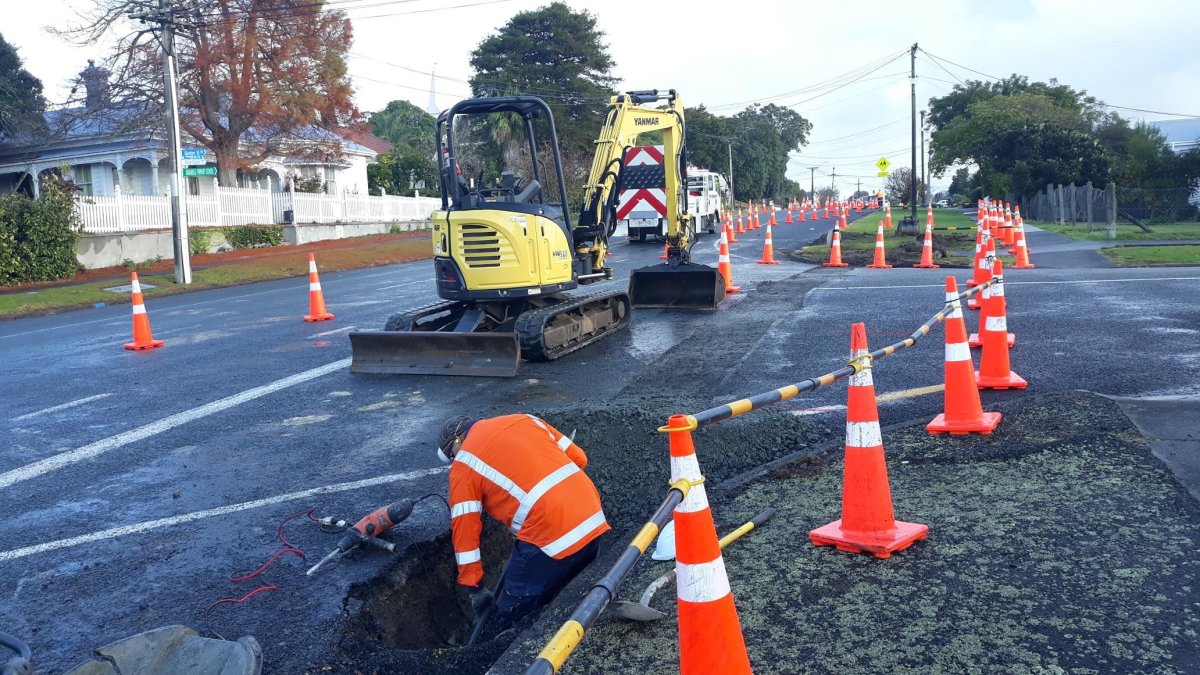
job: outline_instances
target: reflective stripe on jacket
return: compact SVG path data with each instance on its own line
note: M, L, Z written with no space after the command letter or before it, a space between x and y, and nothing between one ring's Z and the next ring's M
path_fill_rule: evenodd
M518 539L534 545L551 558L562 559L578 551L595 538L609 529L596 488L583 471L587 464L585 453L567 437L539 418L530 415L516 414L481 420L471 427L451 465L449 476L452 534L460 584L477 586L483 577L480 543L483 511L510 528Z

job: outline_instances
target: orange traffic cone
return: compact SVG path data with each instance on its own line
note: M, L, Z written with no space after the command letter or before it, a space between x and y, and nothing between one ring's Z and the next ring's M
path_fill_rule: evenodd
M132 271L131 276L132 315L132 325L133 341L123 345L126 350L148 350L164 346L164 341L154 339L145 307L140 284L137 273Z
M987 282L991 277L992 267L992 263L995 258L995 238L985 236L986 240L983 249L983 256L980 258L976 267L976 274L972 281L972 285L977 286ZM981 294L975 294L968 301L967 305L970 310L979 310L982 306L982 301Z
M989 301L990 295L995 287L995 283L981 291L979 295L980 299L981 309L979 319L979 323L981 330L990 322L994 309L994 305ZM980 332L970 333L968 340L969 347L975 348L983 347L983 342L981 338ZM1012 348L1015 344L1016 335L1012 333L1007 333L1007 346Z
M1028 248L1025 237L1025 230L1023 224L1023 220L1020 215L1018 207L1016 219L1017 230L1015 252L1015 262L1014 267L1020 269L1031 269L1036 267L1030 261Z
M743 227L742 213L740 208L738 209L736 223L736 233L743 234L747 231Z
M884 269L889 269L893 266L886 264L886 259L884 235L882 221L877 225L877 230L873 262L867 268Z
M724 229L724 234L726 235L728 243L735 243L739 240L736 239L734 227L733 227L732 223L728 223ZM740 217L739 219L739 226L740 224Z
M760 229L760 226L758 216L758 209L756 204L751 207L751 219L749 228L751 231Z
M1005 299L1003 285L1003 263L997 258L994 263L993 284L989 290L988 301L990 305L989 315L981 328L982 344L983 348L980 365L980 370L976 372L977 387L981 389L1025 389L1028 382L1010 370L1009 349L1011 339L1015 340L1015 336L1007 331Z
M855 323L852 327L851 343L852 361L857 372L849 378L842 506L842 518L809 532L810 539L815 546L834 546L839 550L857 553L870 553L878 558L888 558L894 552L905 549L928 534L928 525L895 521L888 479L864 323Z
M680 670L681 675L695 675L712 673L749 675L751 669L733 596L731 591L695 451L687 415L674 415L669 418L668 426L672 481L689 480L693 485L674 513Z
M725 282L725 291L727 295L740 292L741 288L733 285L733 275L729 252L728 242L728 238L725 230L722 231L719 247L719 253L718 270Z
M798 222L807 222L805 215L805 211L803 207L801 207L798 212Z
M933 228L932 217L927 219L922 250L922 255L919 263L912 266L915 268L939 268L940 266L933 263L933 256L932 233Z
M791 224L795 222L792 215L793 211L789 208L786 213L785 224Z
M765 235L763 253L761 259L756 263L769 265L780 264L774 259L773 252L772 224L768 222Z
M944 412L933 419L926 427L931 434L946 433L961 435L975 433L989 434L1001 421L1001 413L983 412L976 382L974 368L967 340L967 334L957 287L954 278L947 276L946 281L946 300L949 310L944 321L945 343L945 355L944 374L945 379L944 402Z
M769 213L769 217L768 224L770 226L774 226L778 224L776 220L776 210L771 209Z
M309 252L308 256L309 274L310 313L303 318L307 322L315 322L335 319L335 314L327 312L314 255Z
M885 229L893 229L892 217L890 203L885 208Z
M832 239L830 247L830 260L822 265L826 267L845 267L850 266L842 261L841 255L840 230L834 228L832 235Z
M1004 245L1015 249L1016 238L1016 234L1012 215L1011 208L1006 206L1004 213ZM1009 250L1010 254L1016 250Z

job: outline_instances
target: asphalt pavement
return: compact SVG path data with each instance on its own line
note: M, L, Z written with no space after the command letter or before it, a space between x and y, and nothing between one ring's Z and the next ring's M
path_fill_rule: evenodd
M758 265L763 231L742 235L732 251L736 283L746 289L715 312L636 311L631 329L554 363L526 363L512 379L363 376L348 373L348 330L379 327L390 313L435 300L429 261L325 275L321 278L334 322L306 324L307 280L300 278L147 300L151 323L166 348L133 354L120 348L129 335L128 307L110 307L0 323L1 397L0 485L9 515L0 525L0 616L9 617L5 630L29 638L38 664L55 672L85 659L94 647L155 626L182 623L232 638L253 633L264 646L268 672L296 672L323 660L334 644L332 630L350 585L371 579L381 565L380 553L362 553L305 578L305 560L286 554L263 577L279 589L205 610L216 599L242 596L258 587L259 578L235 584L227 578L255 569L280 547L275 528L284 517L310 509L351 519L395 498L445 491L444 469L434 457L432 438L444 417L607 406L634 391L689 405L713 405L828 372L845 361L850 323L865 320L873 345L900 340L941 307L945 270L824 269L792 261L787 254L829 229L830 221L781 224L773 233L779 266ZM1030 233L1035 270L1011 270L1006 279L1010 329L1018 335L1012 368L1031 382L1031 392L1084 389L1124 398L1196 393L1200 370L1200 311L1193 300L1200 269L1063 269L1038 257L1049 233ZM937 414L942 397L925 389L941 382L940 332L918 347L876 365L878 392L896 397L880 407L884 424ZM434 538L448 529L444 505L427 500L393 537L401 546ZM784 405L793 414L837 427L845 392L835 386ZM624 284L631 269L656 262L662 245L617 243L609 263L619 272L611 284ZM336 538L301 520L287 524L284 536L313 561L334 545ZM716 266L714 236L696 244L694 260ZM988 392L984 403L1023 396L1018 392ZM701 388L692 364L710 369ZM583 447L597 430L579 429Z

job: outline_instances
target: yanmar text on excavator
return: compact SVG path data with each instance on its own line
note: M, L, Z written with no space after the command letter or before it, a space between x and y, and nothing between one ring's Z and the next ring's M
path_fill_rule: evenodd
M432 213L435 280L441 301L391 316L382 331L351 331L352 372L500 376L515 376L521 360L555 360L616 332L630 324L632 307L714 309L724 298L725 283L716 269L689 262L696 229L687 209L683 106L675 92L651 90L613 96L598 140L578 219L572 223L553 114L545 102L529 95L462 100L437 118L436 132L441 144L441 209ZM626 150L637 143L638 134L660 130L663 137L668 230L666 262L633 271L627 290L612 288L580 296L567 293L582 285L613 279L604 257L616 225L616 207ZM527 142L527 152L498 152L507 161L494 180L484 181L489 165L475 149L492 125L503 125L509 135Z

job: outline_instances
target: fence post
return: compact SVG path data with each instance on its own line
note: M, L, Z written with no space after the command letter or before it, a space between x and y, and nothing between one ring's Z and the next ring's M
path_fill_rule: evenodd
M117 183L114 187L116 210L117 231L122 232L125 228L124 205L121 185Z
M1065 215L1066 205L1063 184L1058 184L1056 190L1057 212L1059 225L1065 225L1066 219Z
M264 191L265 201L265 206L264 215L265 213L264 223L274 223L274 205L272 185L272 181L268 178L266 182L266 187Z
M287 181L288 201L288 206L289 208L284 211L291 211L291 223L294 225L299 223L299 214L297 213L295 195L295 182L293 177L289 176ZM297 233L297 240L299 236ZM285 223L287 220L285 217Z
M223 225L222 207L221 200L221 193L218 178L214 177L213 180L214 202L215 206L214 208L216 225L219 227Z
M1117 199L1115 182L1108 182L1106 189L1106 208L1107 212L1106 216L1108 233L1109 239L1116 239Z
M1087 220L1090 231L1094 222L1093 215L1094 189L1091 181L1088 181L1086 185L1087 189L1087 207L1086 205L1087 213Z

